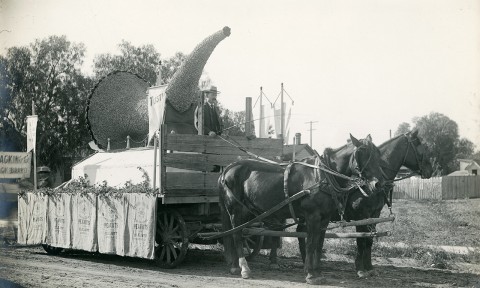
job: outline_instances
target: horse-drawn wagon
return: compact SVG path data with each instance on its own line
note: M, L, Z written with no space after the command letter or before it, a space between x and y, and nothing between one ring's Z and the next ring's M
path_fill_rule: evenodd
M199 232L220 231L218 200L218 185L219 169L239 159L249 157L254 153L274 161L279 161L283 148L283 140L223 135L214 137L198 134L194 121L194 110L202 99L199 94L198 83L204 66L215 46L230 34L230 28L226 27L203 40L187 58L168 84L151 86L137 75L124 71L116 71L101 79L92 91L87 104L87 123L97 152L75 164L72 169L72 179L53 190L41 190L22 193L19 198L19 244L42 244L48 253L55 254L64 249L74 249L154 259L160 266L170 268L180 264L184 258L190 242L207 243L197 236ZM260 237L246 237L250 253L258 251L261 245ZM203 131L200 120L198 131Z
M194 115L198 100L198 82L205 63L217 44L230 34L230 30L226 27L199 43L167 85L150 86L139 77L127 72L113 72L98 82L88 100L87 115L88 124L98 152L74 165L72 172L73 183L66 183L56 190L22 194L19 198L19 242L26 244L43 244L47 252L54 254L66 248L152 259L161 267L171 268L180 264L186 255L189 243L211 243L223 238L225 247L237 247L226 259L232 260L232 270L240 266L244 278L250 277L243 248L247 248L247 254L255 255L262 246L262 236L281 236L307 238L307 243L299 246L306 257L307 283L320 283L319 268L321 249L325 237L369 239L366 244L359 244L359 264L357 270L372 270L370 254L362 251L371 248L371 238L387 234L374 232L374 224L394 219L364 219L377 216L387 200L384 193L377 193L370 197L363 189L383 191L383 181L396 176L383 170L380 151L368 136L361 140L351 137L351 143L312 158L282 166L280 162L283 152L283 139L197 135L194 123ZM424 158L417 148L422 145L415 135L391 142L391 148L396 149L398 160L386 167L393 171L404 164L421 170ZM325 233L332 216L345 214L351 220L358 220L347 224L342 222L341 226L359 226L356 234ZM284 232L282 225L274 231L262 227L264 220L274 213L281 220L292 218L298 226L297 232ZM247 160L237 161L246 158L261 158L264 162ZM368 213L360 215L355 209L360 208ZM225 242L231 235L235 243ZM201 119L197 131L203 131ZM305 217L298 223L296 215Z

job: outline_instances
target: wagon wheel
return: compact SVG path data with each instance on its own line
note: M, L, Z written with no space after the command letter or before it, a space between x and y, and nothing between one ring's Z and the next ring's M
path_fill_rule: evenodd
M63 248L60 248L48 245L49 244L42 244L42 246L47 253L47 254L52 255L57 255L63 251Z
M256 235L243 235L243 246L244 254L246 258L247 261L250 261L254 259L259 253L262 248L264 239L264 236Z
M180 264L184 259L186 255L189 243L188 238L187 228L182 216L178 212L171 210L164 210L157 213L157 218L155 242L155 260L158 266L165 268L173 268Z

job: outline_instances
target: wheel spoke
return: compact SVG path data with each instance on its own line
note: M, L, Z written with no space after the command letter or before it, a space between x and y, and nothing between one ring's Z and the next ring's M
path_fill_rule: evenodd
M255 242L252 238L248 237L246 239L245 237L245 241L247 244L251 244L255 245Z
M165 247L167 255L167 263L171 263L170 251L169 246L170 245L166 245Z
M164 215L163 224L166 230L168 227L168 217L167 213L162 214Z
M171 230L172 234L176 232L179 228L179 226L177 225Z
M248 254L251 249L249 244L248 241L244 241L244 248L247 249L247 252Z
M174 229L173 228L174 218L173 216L170 218L169 229L170 230Z
M175 251L174 245L169 245L170 248L172 252L174 258L175 260L178 256L177 255L176 249Z
M163 259L165 255L166 248L167 247L163 246L162 246L161 250L162 248L161 254L159 258L161 261Z

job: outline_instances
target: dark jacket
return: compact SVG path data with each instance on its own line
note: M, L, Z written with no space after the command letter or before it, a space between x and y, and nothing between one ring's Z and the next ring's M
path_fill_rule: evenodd
M221 134L223 127L222 122L220 116L220 112L217 106L215 106L212 108L208 102L205 102L203 110L203 123L204 127L203 132L204 135L208 135L210 131L212 131L219 135ZM196 122L195 125L196 126L198 131L198 107L195 113Z

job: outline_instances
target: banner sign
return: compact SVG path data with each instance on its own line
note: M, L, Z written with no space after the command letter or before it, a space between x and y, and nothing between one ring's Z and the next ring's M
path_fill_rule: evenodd
M0 178L29 178L31 170L31 153L23 152L0 152Z
M30 115L32 116L27 116L27 152L29 152L33 149L34 153L36 150L36 135L38 116L36 115Z
M167 85L162 85L164 86L160 86L149 88L147 96L148 105L149 125L149 136L148 143L151 140L155 132L159 130L161 125L164 121L165 109L165 104L166 96L165 92Z

